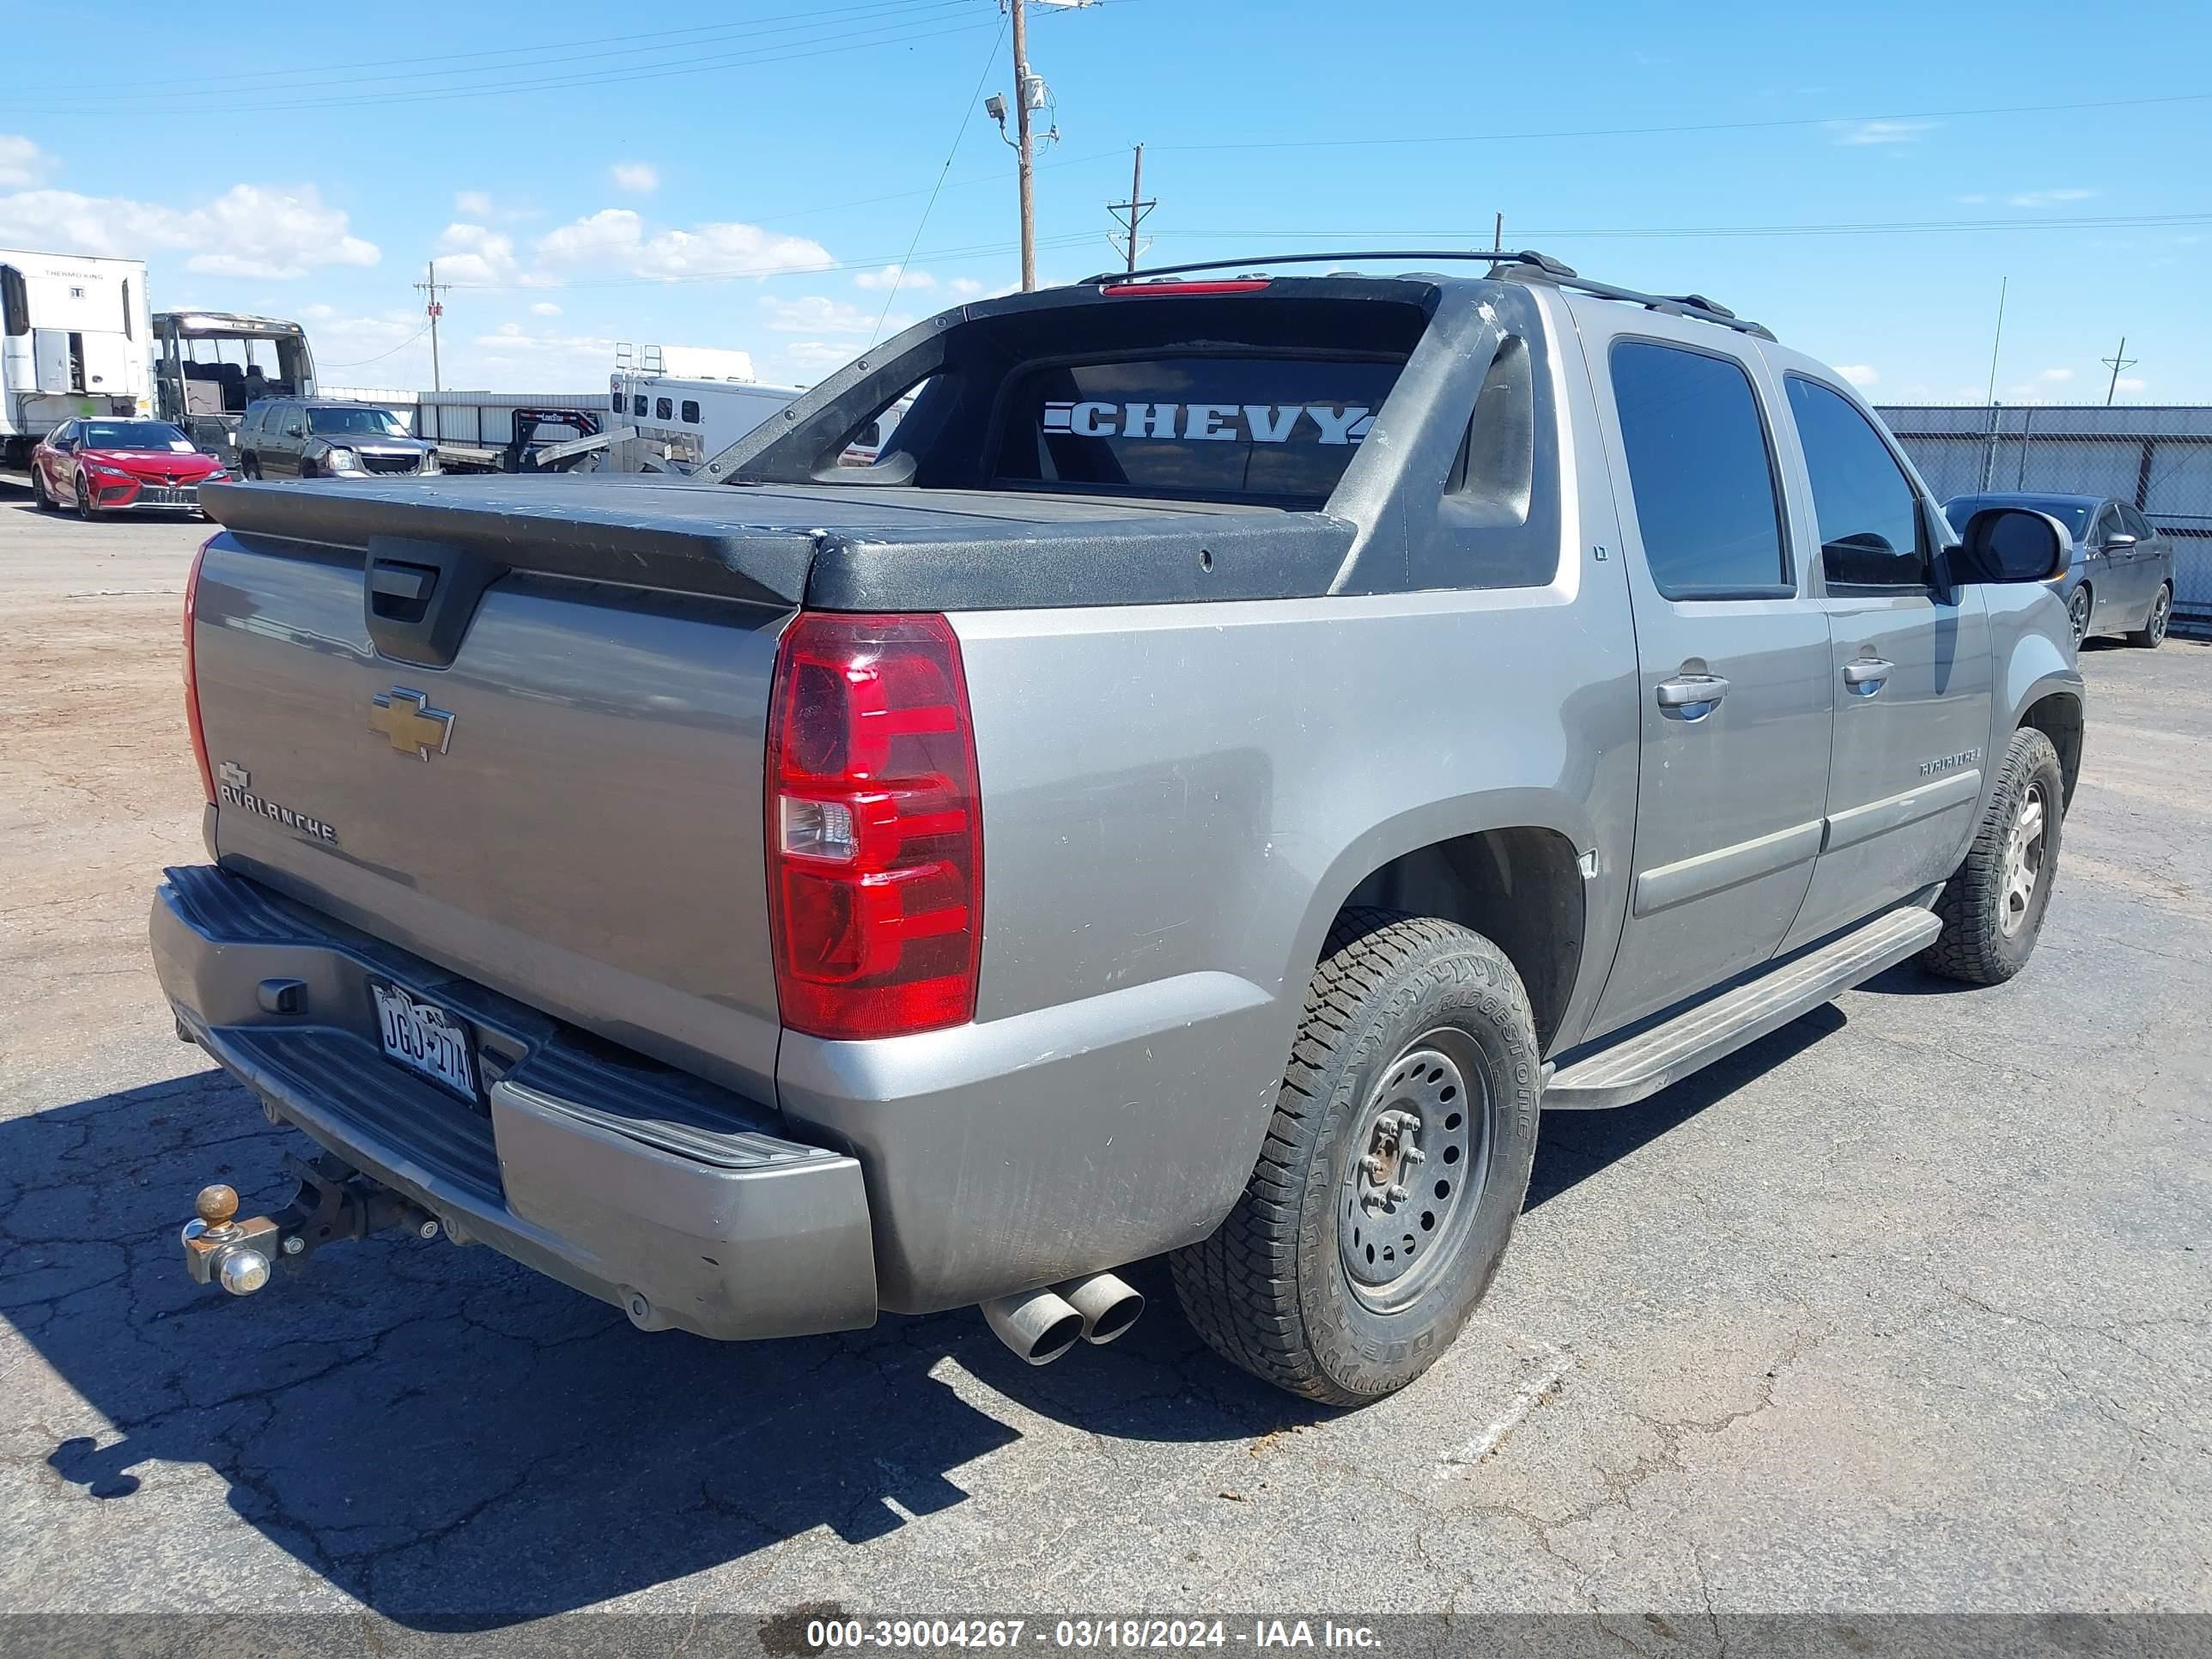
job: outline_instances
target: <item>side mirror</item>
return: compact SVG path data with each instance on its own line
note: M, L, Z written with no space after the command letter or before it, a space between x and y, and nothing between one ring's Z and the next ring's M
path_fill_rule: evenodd
M1956 580L1971 583L2021 583L2052 580L2064 575L2070 565L2072 538L2061 523L2051 516L2026 508L2001 507L1985 508L1973 514L1963 529L1960 546L1954 551L1953 566Z
M285 428L287 435L293 438L302 438L306 435L304 428L298 425L292 425Z
M2130 532L2118 532L2107 536L2104 544L2104 550L2110 552L2124 550L2137 545L2138 538Z

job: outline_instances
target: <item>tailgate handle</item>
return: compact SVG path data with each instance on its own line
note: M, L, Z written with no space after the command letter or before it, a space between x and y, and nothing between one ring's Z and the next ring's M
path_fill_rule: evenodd
M380 560L372 566L368 585L379 613L410 620L420 619L421 611L416 608L412 616L406 615L406 607L418 607L426 602L434 588L438 574L435 568Z
M372 535L362 566L366 629L378 653L389 659L434 668L450 667L487 588L507 574L507 567L484 553L471 548L399 537Z

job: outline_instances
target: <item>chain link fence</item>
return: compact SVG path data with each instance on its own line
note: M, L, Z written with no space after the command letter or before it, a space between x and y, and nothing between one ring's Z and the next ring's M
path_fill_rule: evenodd
M1879 411L1939 500L1991 490L2110 496L2132 504L2173 543L2176 586L2174 622L2178 631L2212 633L2212 406L2123 407L1905 405L1881 407Z

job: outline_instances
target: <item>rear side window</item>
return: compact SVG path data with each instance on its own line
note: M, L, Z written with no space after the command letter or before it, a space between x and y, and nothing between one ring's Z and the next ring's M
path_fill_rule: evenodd
M1652 342L1622 339L1612 348L1610 370L1638 526L1652 580L1662 596L1674 599L1784 597L1795 592L1781 527L1771 450L1752 384L1741 365L1727 359Z
M1812 485L1825 578L1829 584L1847 586L1923 587L1927 576L1917 494L1878 433L1856 407L1830 387L1794 374L1785 383Z
M1034 370L1014 382L1004 403L997 474L1001 484L1053 484L1170 497L1319 505L1334 490L1401 372L1402 362L1265 355L1185 355L1053 365Z

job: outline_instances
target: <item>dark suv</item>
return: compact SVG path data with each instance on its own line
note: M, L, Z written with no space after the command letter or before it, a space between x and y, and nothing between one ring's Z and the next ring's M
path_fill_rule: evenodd
M411 435L392 410L378 405L283 398L257 401L246 410L237 437L240 471L247 478L322 477L357 478L378 476L432 474L438 471L434 447Z

